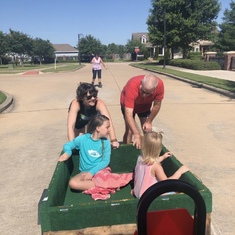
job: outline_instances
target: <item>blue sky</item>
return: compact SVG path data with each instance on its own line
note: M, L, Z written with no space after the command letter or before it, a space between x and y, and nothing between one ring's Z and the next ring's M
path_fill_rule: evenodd
M148 17L151 6L151 0L120 0L116 1L112 0L102 0L98 1L92 0L69 0L65 1L57 0L42 0L38 1L26 0L12 0L8 1L4 1L0 8L0 32L8 33L10 28L13 30L22 32L34 38L38 37L47 40L54 44L67 43L72 46L76 46L78 38L78 34L83 34L84 36L91 35L106 45L112 43L124 45L131 37L132 33L139 32L147 32L147 28L146 21ZM220 20L223 15L224 9L229 7L230 0L221 0L222 9L216 22L221 22Z

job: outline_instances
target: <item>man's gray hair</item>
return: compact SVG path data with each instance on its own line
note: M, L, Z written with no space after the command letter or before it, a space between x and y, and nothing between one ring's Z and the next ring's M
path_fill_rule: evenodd
M146 89L152 90L152 89L156 88L157 84L158 84L158 80L157 76L151 73L146 75L145 75L143 79L142 80L142 84L144 84Z

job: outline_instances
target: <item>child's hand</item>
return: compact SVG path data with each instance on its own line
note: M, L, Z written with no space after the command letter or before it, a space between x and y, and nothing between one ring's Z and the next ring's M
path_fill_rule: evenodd
M161 163L163 161L167 158L173 155L172 154L171 152L166 152L166 153L158 158L158 162Z
M93 177L91 173L89 172L84 172L82 173L84 177L83 180L91 180Z
M164 160L165 159L169 157L173 155L172 154L171 152L166 152L163 156Z
M189 168L188 167L183 165L183 166L180 167L180 171L182 175L183 174L187 172L188 170L189 172Z
M60 162L65 161L70 157L67 153L65 153L60 156L58 161Z

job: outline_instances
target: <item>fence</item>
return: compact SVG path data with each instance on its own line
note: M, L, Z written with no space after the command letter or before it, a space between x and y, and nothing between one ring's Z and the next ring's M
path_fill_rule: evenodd
M223 57L211 57L210 56L209 61L214 61L220 64L221 68L224 69L225 58Z
M235 70L235 57L232 57L231 60L230 68L229 69L231 70Z

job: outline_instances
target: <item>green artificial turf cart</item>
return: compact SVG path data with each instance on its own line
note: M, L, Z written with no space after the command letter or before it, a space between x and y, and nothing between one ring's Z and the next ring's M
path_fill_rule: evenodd
M138 199L130 194L132 187L131 183L124 187L120 190L111 195L109 199L102 201L101 200L95 201L90 196L70 189L68 182L71 177L78 173L78 155L73 155L70 159L65 162L58 162L48 188L43 194L39 203L39 221L42 233L50 231L54 231L75 230L93 227L127 224L131 224L136 223L136 214ZM140 151L131 145L122 145L117 149L112 149L110 166L113 173L124 173L133 171ZM194 205L193 201L187 194L180 193L158 197L151 206L150 210L162 210L178 208L186 208L192 216L194 213ZM204 199L206 206L206 234L211 235L211 229L212 195L209 189L191 172L186 172L180 179L190 184L196 188ZM161 162L167 176L171 175L182 165L174 155ZM163 154L168 151L164 146L161 153Z

